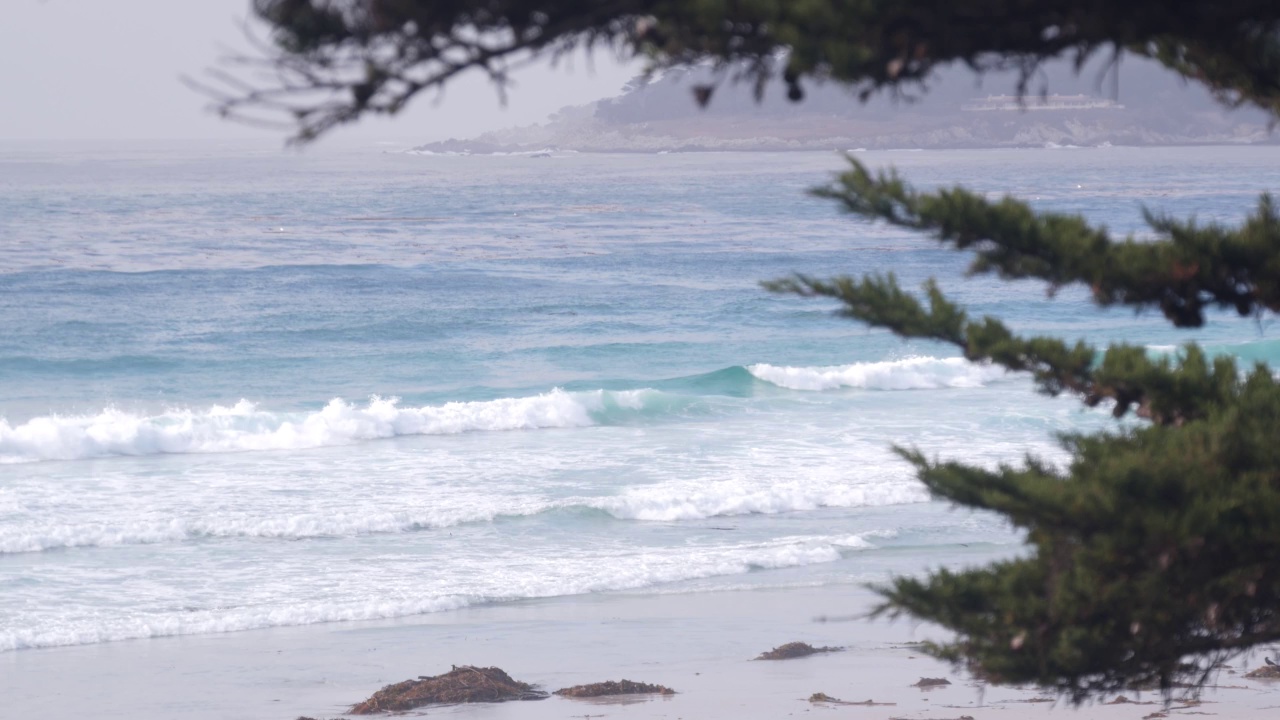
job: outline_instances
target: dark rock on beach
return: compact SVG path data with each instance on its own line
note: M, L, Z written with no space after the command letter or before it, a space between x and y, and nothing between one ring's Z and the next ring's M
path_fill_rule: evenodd
M677 693L673 690L664 686L631 681L624 679L620 681L611 681L575 686L554 691L555 695L572 698L588 698L605 697L619 695L648 694L673 695Z
M895 703L874 702L871 698L865 701L857 702L846 701L833 697L821 692L818 692L811 695L808 700L812 703L822 703L834 705L855 706L862 706L866 707L879 706L892 706L897 704Z
M779 660L806 657L814 654L843 651L841 647L815 647L802 642L792 642L777 647L758 656L755 660Z
M452 704L546 699L549 695L529 684L516 681L499 668L493 667L455 666L449 673L431 677L425 676L386 686L364 701L353 706L348 713L355 715L402 711L433 704Z

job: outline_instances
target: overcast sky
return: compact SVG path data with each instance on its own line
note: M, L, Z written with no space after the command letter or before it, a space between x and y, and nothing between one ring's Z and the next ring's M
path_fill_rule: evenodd
M0 90L6 100L0 105L0 139L117 139L246 138L283 139L283 133L246 127L221 119L205 110L206 101L179 81L183 74L197 77L229 48L245 48L241 24L250 14L250 0L5 0L4 20L0 24ZM367 143L390 141L414 143L470 136L491 129L540 121L560 107L614 95L639 67L621 65L606 53L599 53L590 64L584 55L575 56L569 65L534 67L520 74L504 108L489 83L479 76L464 77L448 86L440 102L424 96L392 120L368 120L337 130L329 144Z

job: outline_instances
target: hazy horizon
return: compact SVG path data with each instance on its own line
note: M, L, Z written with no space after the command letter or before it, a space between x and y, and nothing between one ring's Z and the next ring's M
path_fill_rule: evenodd
M125 4L72 3L67 0L18 0L7 9L8 21L0 26L0 84L14 100L0 116L0 141L121 140L263 140L284 143L288 132L253 127L223 119L208 110L208 100L180 82L183 75L198 79L224 55L249 48L241 25L251 16L249 0L209 0L199 3L175 3L158 0L138 0ZM540 121L564 106L590 102L617 93L640 65L620 63L611 53L576 54L552 68L547 61L513 74L515 82L505 107L488 80L472 72L451 83L440 97L427 92L393 118L367 118L331 132L319 145L427 142Z
M204 79L224 55L247 51L246 25L261 38L265 28L250 19L250 0L212 0L197 4L178 4L152 0L135 0L127 5L83 4L62 0L18 0L9 11L10 22L0 27L0 85L17 99L0 118L0 141L11 143L90 141L241 141L281 147L292 133L286 129L266 129L220 118L209 110L207 98L183 84L181 77ZM367 117L327 133L314 147L325 148L379 145L416 145L453 139L470 140L488 132L540 123L567 106L582 105L621 94L624 85L642 70L642 61L621 62L610 50L566 56L555 68L545 60L514 74L505 105L490 82L479 73L465 73L439 93L426 92L395 117ZM940 107L962 95L1013 87L1007 75L995 74L984 83L955 81L964 71L944 67L925 96L923 107ZM1126 102L1156 86L1187 99L1197 95L1195 105L1212 105L1199 87L1172 92L1176 76L1146 60L1126 63L1129 73L1142 66L1141 81L1122 84L1120 99ZM746 89L721 88L710 108L711 116L752 102ZM1056 87L1087 88L1094 71L1067 78L1059 62L1046 68ZM879 96L862 112L885 111L886 102ZM691 100L674 115L699 113ZM822 92L812 93L821 105Z

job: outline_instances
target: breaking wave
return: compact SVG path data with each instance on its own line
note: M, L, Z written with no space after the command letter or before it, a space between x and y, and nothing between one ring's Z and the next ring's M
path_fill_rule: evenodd
M821 367L791 367L766 364L735 366L696 376L655 382L658 389L571 391L557 389L533 396L410 407L402 406L398 398L372 397L364 406L336 398L314 412L271 412L246 399L229 406L216 405L204 410L181 409L148 416L108 407L97 414L40 416L14 425L0 417L0 464L123 456L300 449L344 445L366 440L413 435L446 435L473 432L571 428L624 423L640 418L682 413L707 396L750 397L764 388L807 391L853 388L892 390L980 387L1007 376L1002 368L954 359L919 357L902 360Z
M110 408L95 415L41 416L15 426L0 418L0 463L179 453L205 453L312 448L347 444L358 441L409 435L442 435L481 431L500 431L591 426L608 418L644 410L647 402L660 402L659 393L650 390L575 392L555 390L538 396L471 402L451 402L435 406L401 407L397 398L374 397L363 407L335 398L319 411L308 413L275 413L259 409L257 405L244 399L230 407L216 405L206 411L176 410L148 417Z
M962 358L949 358L915 357L901 360L821 367L792 367L763 364L750 365L747 369L755 377L781 387L794 390L819 391L843 388L857 388L879 390L896 390L980 387L1005 378L1008 373L1000 366L972 363Z

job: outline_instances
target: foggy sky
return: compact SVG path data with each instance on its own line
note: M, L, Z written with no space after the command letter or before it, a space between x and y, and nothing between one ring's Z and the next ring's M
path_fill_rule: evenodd
M6 0L0 35L0 137L6 140L139 139L231 139L254 138L283 141L285 133L248 127L218 118L206 109L207 100L180 83L180 75L199 76L229 50L247 48L241 25L250 16L250 0ZM438 103L431 93L420 98L394 119L368 119L336 130L324 143L422 142L472 136L483 131L538 122L559 108L614 95L641 67L637 64L624 66L603 51L590 60L580 53L554 69L544 64L518 74L505 108L488 82L475 74L450 83Z

